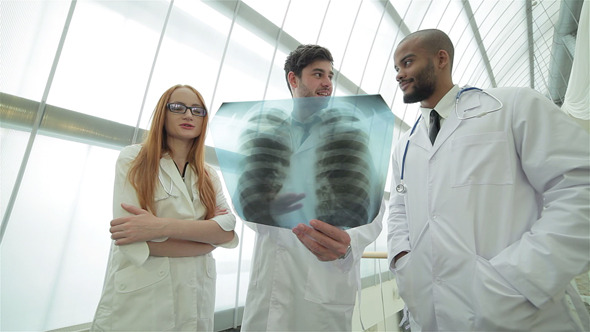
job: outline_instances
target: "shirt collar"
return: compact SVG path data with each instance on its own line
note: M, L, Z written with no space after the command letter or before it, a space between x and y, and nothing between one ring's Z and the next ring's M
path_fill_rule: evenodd
M435 109L443 119L446 119L450 114L453 109L456 95L460 90L458 85L454 85L437 104L434 109ZM426 119L427 125L429 121L428 121L432 108L426 108L420 107L419 109L421 113L423 118Z

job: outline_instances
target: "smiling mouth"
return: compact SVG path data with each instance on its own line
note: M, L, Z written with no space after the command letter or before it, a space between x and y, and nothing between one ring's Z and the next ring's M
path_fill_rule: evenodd
M327 97L331 95L330 92L326 91L319 91L321 92L317 92L317 94L318 96Z
M412 81L413 80L408 80L406 81L401 81L399 84L400 89L403 91L405 91L409 86Z
M184 128L191 129L189 128L194 128L194 126L189 124L181 124L180 126Z

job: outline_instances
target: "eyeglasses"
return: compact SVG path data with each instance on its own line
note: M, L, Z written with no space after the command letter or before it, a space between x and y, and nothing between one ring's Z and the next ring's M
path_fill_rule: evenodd
M191 110L192 115L200 117L205 117L207 114L207 110L203 107L198 106L194 107L183 105L185 104L173 103L167 103L167 107L171 112L181 114L185 114L187 109Z

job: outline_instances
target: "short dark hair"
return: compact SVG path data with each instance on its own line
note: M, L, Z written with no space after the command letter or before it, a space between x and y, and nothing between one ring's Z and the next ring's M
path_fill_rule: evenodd
M288 79L288 73L292 71L297 77L301 78L302 71L305 67L317 60L326 60L333 64L333 59L329 50L318 45L307 44L305 45L300 45L287 56L284 67L285 73L285 78L287 82L289 90L292 91Z

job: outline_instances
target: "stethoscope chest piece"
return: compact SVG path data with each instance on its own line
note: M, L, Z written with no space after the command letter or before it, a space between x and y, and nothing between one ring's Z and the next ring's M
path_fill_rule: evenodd
M396 191L401 194L405 193L406 191L406 186L403 184L398 184L396 187Z

